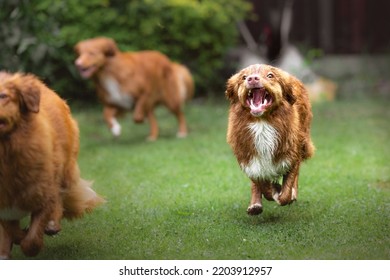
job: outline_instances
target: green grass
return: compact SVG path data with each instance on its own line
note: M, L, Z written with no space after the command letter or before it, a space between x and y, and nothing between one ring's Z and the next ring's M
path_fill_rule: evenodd
M74 109L74 115L79 122L81 133L81 150L79 160L83 178L95 180L94 189L107 199L107 203L82 219L69 222L64 220L62 233L54 237L45 237L45 247L36 259L390 259L390 123L389 102L364 100L356 101L349 100L314 105L313 109L315 117L312 127L312 136L317 149L315 157L302 165L298 202L281 208L273 202L264 201L264 212L258 217L249 217L246 212L250 197L250 182L240 170L225 139L227 120L227 102L201 104L194 102L186 108L191 133L187 139L175 139L176 121L163 107L158 110L161 132L161 136L157 142L149 143L144 140L148 132L148 125L134 125L129 116L121 121L123 133L120 139L113 140L102 120L100 108ZM19 247L15 246L12 256L17 259L24 259Z

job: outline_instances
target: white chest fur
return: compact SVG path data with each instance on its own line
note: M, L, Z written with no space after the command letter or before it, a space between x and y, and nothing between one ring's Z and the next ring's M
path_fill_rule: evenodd
M256 180L261 179L276 180L289 169L290 164L288 160L282 160L274 164L273 157L276 149L278 145L279 137L277 130L268 123L264 121L260 121L249 124L248 128L253 135L254 139L254 143L257 153L249 162L248 164L241 164L242 170L246 173L249 178Z
M134 101L133 97L126 93L122 91L120 86L116 79L115 79L111 77L105 77L103 80L103 85L108 94L107 101L112 104L121 107L125 109L131 109L133 105Z
M29 214L29 213L22 210L18 208L12 207L14 208L8 208L0 209L0 219L5 220L19 220L23 218Z

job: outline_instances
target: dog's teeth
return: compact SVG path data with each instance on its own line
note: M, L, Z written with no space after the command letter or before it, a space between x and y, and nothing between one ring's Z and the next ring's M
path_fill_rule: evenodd
M263 103L265 105L267 105L269 102L267 98L268 97L268 93L266 92L264 96Z

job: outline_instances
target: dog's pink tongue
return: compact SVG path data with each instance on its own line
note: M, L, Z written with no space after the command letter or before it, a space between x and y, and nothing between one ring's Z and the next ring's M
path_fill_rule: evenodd
M255 105L259 105L257 104L262 103L262 97L263 95L261 90L259 89L254 89L253 91L252 89L253 98L252 98L254 106Z
M264 112L266 109L268 105L272 103L272 98L268 97L268 100L267 97L267 92L263 89L252 89L250 96L247 101L249 106L251 110L251 114L255 116L261 116Z
M93 74L95 70L95 67L91 66L92 67L84 68L79 67L79 71L81 76L85 79L90 78Z
M80 72L81 76L84 78L89 78L92 74L93 73L89 70L91 69L86 69L81 71Z

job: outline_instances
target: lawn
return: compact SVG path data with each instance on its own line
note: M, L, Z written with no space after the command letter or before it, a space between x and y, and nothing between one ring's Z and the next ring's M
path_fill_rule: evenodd
M227 102L223 100L216 102L191 102L186 109L191 134L185 139L175 139L176 121L163 107L157 111L160 122L161 136L157 142L145 142L149 126L133 124L129 116L122 120L123 135L114 141L102 120L100 107L82 109L78 106L73 108L74 116L79 122L81 133L80 167L84 178L94 180L94 189L107 199L107 203L82 219L69 222L64 220L62 232L54 237L45 237L45 247L36 259L268 259L390 259L390 118L389 101L359 100L348 100L313 105L314 119L312 126L312 137L317 149L315 157L302 165L298 201L290 206L281 207L272 202L264 201L264 213L256 217L247 216L246 211L250 197L250 182L239 168L225 139L227 120ZM25 259L17 245L12 252L15 259Z

